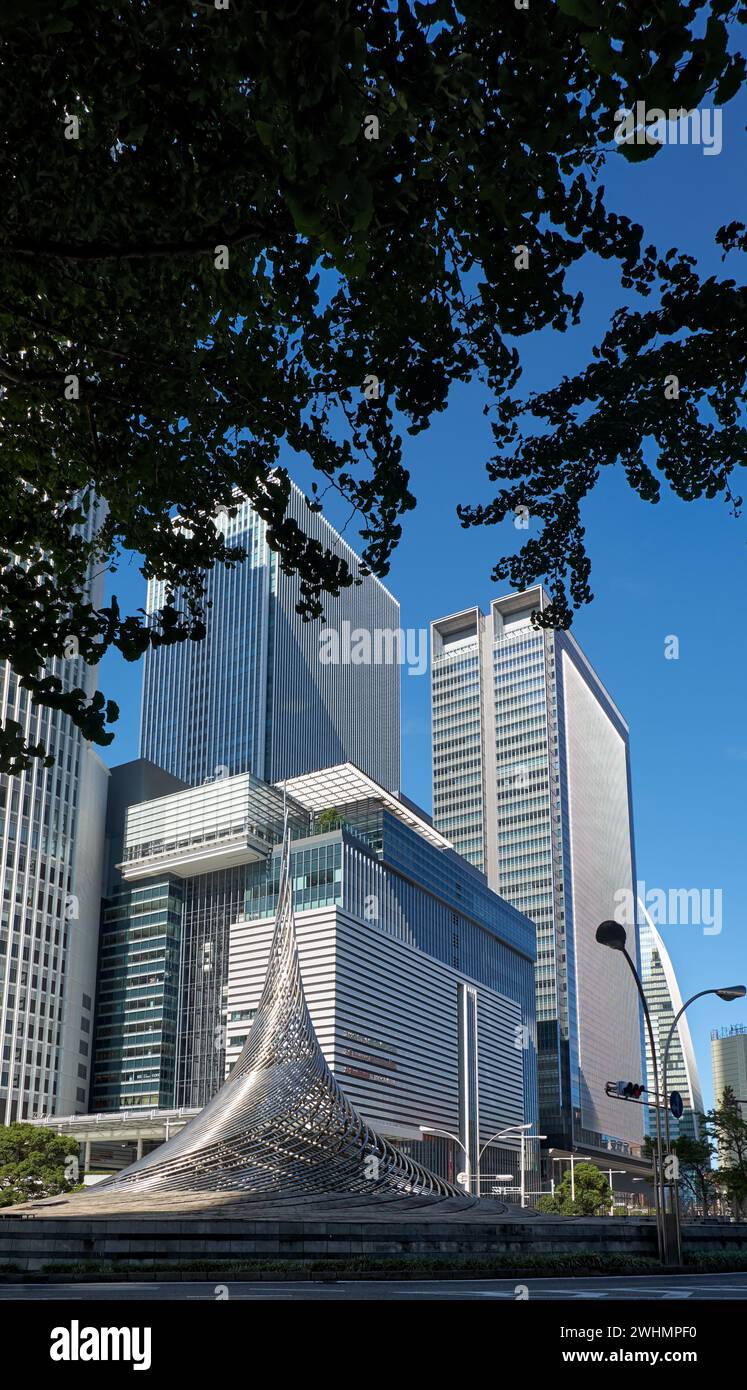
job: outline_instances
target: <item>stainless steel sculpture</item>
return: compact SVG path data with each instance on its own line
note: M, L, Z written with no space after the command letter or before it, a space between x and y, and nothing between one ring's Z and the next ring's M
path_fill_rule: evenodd
M285 825L277 916L264 988L248 1039L232 1071L218 1093L178 1135L115 1177L96 1185L96 1197L108 1190L127 1193L240 1191L259 1194L384 1193L398 1192L448 1197L460 1195L456 1188L405 1156L363 1121L344 1095L326 1063L309 1014L302 985L294 923L289 828Z

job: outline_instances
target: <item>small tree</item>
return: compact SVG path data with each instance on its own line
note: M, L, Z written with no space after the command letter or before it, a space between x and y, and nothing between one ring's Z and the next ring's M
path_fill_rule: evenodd
M546 1195L540 1198L537 1205L539 1210L548 1213L566 1215L604 1215L608 1213L610 1202L610 1187L604 1175L594 1164L580 1163L575 1165L575 1178L572 1186L570 1171L557 1186L553 1195Z
M714 1144L706 1132L706 1117L701 1114L699 1118L700 1136L697 1140L685 1134L672 1141L671 1150L677 1156L679 1168L678 1186L681 1200L685 1207L694 1203L700 1207L704 1216L708 1216L709 1204L716 1199L718 1192L717 1177L713 1166ZM651 1136L645 1135L642 1154L651 1161L654 1172L656 1169L656 1146Z
M683 1135L674 1142L672 1147L679 1161L679 1178L681 1194L686 1204L689 1199L700 1208L704 1217L708 1215L710 1203L717 1197L717 1182L713 1164L714 1145L708 1136L697 1139Z
M71 1191L79 1186L77 1166L78 1142L70 1136L53 1133L44 1128L25 1123L16 1123L0 1128L0 1208L35 1199L39 1199ZM75 1156L75 1163L68 1162Z
M720 1104L705 1116L705 1131L709 1139L717 1143L719 1163L717 1175L718 1186L735 1205L740 1214L747 1203L747 1123L743 1116L741 1106L732 1089L727 1087L723 1093Z
M339 811L333 807L329 807L322 811L319 815L317 822L317 829L321 834L339 828L342 819Z

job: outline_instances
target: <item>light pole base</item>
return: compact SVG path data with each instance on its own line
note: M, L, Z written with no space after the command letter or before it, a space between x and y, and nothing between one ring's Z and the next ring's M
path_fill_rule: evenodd
M667 1210L663 1215L663 1263L667 1266L679 1266L683 1262L679 1245L679 1236L678 1225L675 1213Z

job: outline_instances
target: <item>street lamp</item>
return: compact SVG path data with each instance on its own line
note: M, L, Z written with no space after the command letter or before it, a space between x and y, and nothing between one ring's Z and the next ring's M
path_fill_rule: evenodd
M607 1175L611 1194L611 1205L614 1206L613 1174L625 1174L629 1170L625 1169L604 1168L592 1155L587 1156L570 1153L571 1173L571 1199L575 1200L574 1162L588 1162ZM553 1159L553 1162L562 1162L566 1160L562 1157Z
M487 1147L496 1139L512 1137L519 1137L521 1145L521 1205L523 1209L526 1205L525 1194L525 1174L526 1170L524 1140L532 1138L542 1140L547 1135L531 1135L525 1132L533 1127L530 1123L512 1125L492 1135L480 1149L478 1153L476 1167L477 1191L476 1196L480 1197L479 1183L480 1179L480 1160ZM450 1139L461 1148L465 1156L465 1188L471 1193L472 1176L468 1147L458 1136L444 1129L421 1124L419 1128L421 1133L438 1135Z
M568 1154L562 1154L558 1157L552 1157L552 1163L556 1163L570 1162L571 1180L571 1201L575 1200L575 1164L581 1162L586 1162L591 1163L595 1168L599 1166L591 1155L574 1154L571 1150ZM551 1186L554 1194L554 1177L551 1176ZM610 1169L609 1172L623 1172L628 1170L614 1170ZM548 1152L551 1156L555 1150L551 1149Z
M480 1195L480 1160L489 1144L496 1138L515 1138L517 1133L522 1130L522 1208L524 1204L524 1130L531 1129L531 1119L528 1125L509 1125L507 1129L498 1130L486 1140L477 1157L477 1195Z
M600 1170L604 1172L608 1175L610 1189L611 1215L614 1216L614 1207L615 1209L614 1195L613 1174L623 1174L627 1173L628 1169L615 1169L610 1167L609 1169L604 1168Z
M680 1018L688 1007L698 999L707 995L715 995L728 1003L747 995L747 988L743 984L734 986L706 989L698 992L692 996L683 1004L674 1018L668 1033L664 1049L662 1068L663 1076L662 1080L665 1110L665 1131L667 1156L671 1154L671 1134L667 1072L670 1046ZM682 1264L681 1231L679 1197L679 1190L676 1181L673 1190L673 1200L672 1204L675 1218L675 1234L678 1263Z
M669 1263L664 1219L663 1154L659 1094L658 1068L652 1023L642 983L634 962L626 948L627 937L625 927L614 920L606 920L599 925L596 932L596 939L598 943L621 953L627 962L634 979L640 998L648 1033L654 1078L657 1161L655 1179L655 1199L659 1258L664 1263Z
M654 1176L654 1174L651 1174L651 1177L633 1177L633 1183L649 1183ZM646 1201L647 1210L650 1210L650 1204ZM641 1196L643 1197L646 1195L642 1193Z
M532 1129L532 1123L528 1123L511 1125L491 1136L479 1151L477 1163L477 1178L478 1188L477 1195L480 1196L479 1187L480 1161L487 1147L496 1139L512 1137L520 1137L520 1164L520 1204L522 1209L526 1207L525 1192L525 1181L526 1169L524 1141L531 1138L540 1140L547 1139L547 1135L532 1135L525 1132Z
M466 1182L464 1185L467 1191L471 1193L471 1172L469 1154L468 1148L460 1138L449 1131L421 1124L419 1127L421 1133L438 1135L442 1137L446 1137L450 1139L462 1149L465 1155L465 1170Z
M571 1201L575 1200L575 1171L574 1166L576 1157L571 1151L568 1156L564 1155L557 1157L551 1157L552 1164L570 1161L571 1181ZM555 1188L554 1174L552 1171L550 1176L551 1186L551 1190L554 1196ZM549 1154L553 1155L553 1150L549 1149Z

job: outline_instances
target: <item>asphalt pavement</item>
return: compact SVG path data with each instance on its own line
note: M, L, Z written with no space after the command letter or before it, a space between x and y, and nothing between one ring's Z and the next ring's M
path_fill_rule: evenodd
M45 1301L68 1300L79 1302L164 1301L221 1301L225 1299L255 1301L405 1301L523 1300L576 1301L747 1300L747 1273L671 1276L664 1275L557 1278L446 1280L355 1280L251 1282L227 1280L223 1282L97 1283L0 1285L0 1301Z

